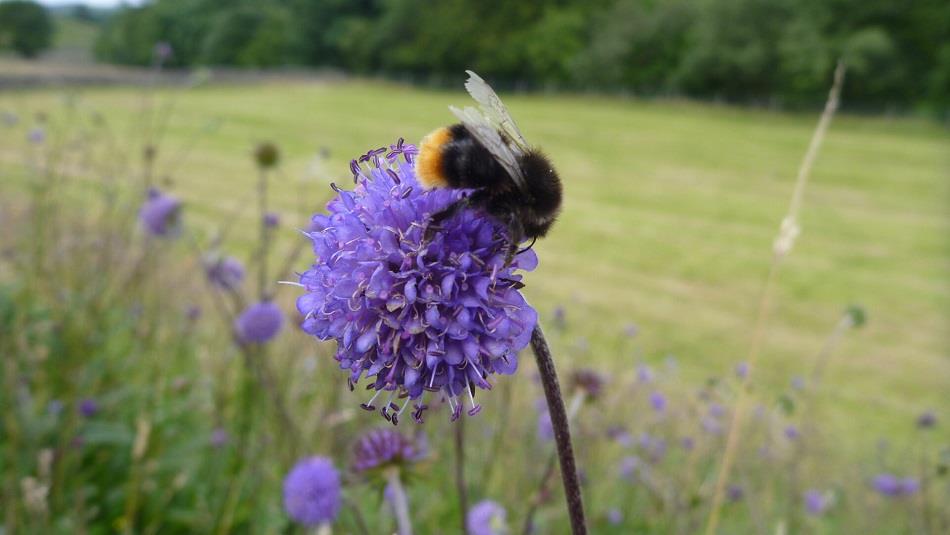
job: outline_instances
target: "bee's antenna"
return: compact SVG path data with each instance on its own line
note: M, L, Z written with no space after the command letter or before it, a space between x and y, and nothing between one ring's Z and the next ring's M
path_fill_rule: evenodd
M536 235L532 240L530 244L526 247L518 251L517 251L516 255L519 254L523 253L531 249L535 243L537 239Z

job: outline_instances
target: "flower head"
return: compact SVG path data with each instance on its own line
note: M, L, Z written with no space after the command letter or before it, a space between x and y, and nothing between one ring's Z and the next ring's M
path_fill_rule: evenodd
M518 365L517 353L528 344L538 316L519 292L521 276L514 271L534 269L538 260L532 250L518 254L510 265L505 265L509 246L504 225L476 209L465 210L443 222L430 241L423 240L430 216L468 194L460 190L445 189L423 190L417 182L411 160L417 149L400 141L388 149L377 149L350 163L357 184L352 192L335 188L339 195L327 204L329 215L314 215L309 233L318 262L299 277L307 292L298 298L297 307L304 316L302 329L320 339L337 341L336 359L348 373L351 387L365 376L376 395L362 407L375 411L374 400L385 392L388 397L380 406L381 414L395 424L410 402L415 401L414 418L419 422L426 407L420 400L425 390L441 392L448 400L454 420L462 413L464 396L470 401L469 415L475 415L481 408L474 400L475 387L490 390L489 375L514 373ZM395 396L406 399L401 408L391 401Z
M91 398L87 398L80 401L78 408L79 413L84 417L91 418L98 414L100 407L97 401Z
M35 145L39 145L44 143L46 139L46 131L41 127L36 127L31 129L28 135L28 141Z
M365 434L357 441L352 467L355 472L361 473L390 466L403 466L417 462L427 454L423 445L393 429L376 429Z
M468 535L502 535L508 532L506 522L506 511L499 503L489 500L484 500L473 505L468 512L466 520L466 526Z
M738 378L744 379L748 376L749 370L749 365L746 361L742 361L737 363L735 367L735 372Z
M245 273L244 267L240 261L231 256L209 256L205 262L205 271L209 281L214 285L224 289L234 289L240 286L244 279Z
M277 305L272 302L261 302L249 305L235 321L234 327L237 338L244 343L266 343L278 334L283 325L284 319L283 313Z
M665 396L659 391L653 391L650 395L650 403L654 411L661 413L665 411L667 404L667 400Z
M280 217L278 213L274 212L267 212L263 217L263 222L266 227L270 228L274 228L278 226L280 221Z
M216 448L221 448L227 445L230 440L230 436L226 429L221 427L217 427L212 430L210 438L210 445Z
M293 520L305 526L316 526L334 521L337 516L342 502L340 477L331 460L324 457L311 457L299 461L288 474L284 480L283 493L285 510Z
M256 162L261 169L268 169L276 166L279 161L280 153L276 145L270 142L263 142L258 144L254 152L254 158Z
M815 516L819 516L825 513L832 503L831 496L826 492L815 489L810 489L805 492L803 498L806 511L810 514Z
M180 229L180 221L181 203L177 198L163 193L156 189L150 189L147 198L140 209L139 217L147 232L157 237L174 237Z
M608 523L615 526L620 525L623 521L623 514L620 509L616 508L612 508L607 511L607 517Z
M595 370L588 368L575 369L570 380L573 389L583 391L591 400L599 398L603 391L605 380L604 376Z
M871 482L872 486L879 494L889 497L899 497L909 495L916 493L919 489L920 484L918 480L914 478L901 478L889 473L881 473L874 477Z
M917 419L917 427L921 429L929 429L935 427L937 423L936 413L932 410L927 410L919 415Z

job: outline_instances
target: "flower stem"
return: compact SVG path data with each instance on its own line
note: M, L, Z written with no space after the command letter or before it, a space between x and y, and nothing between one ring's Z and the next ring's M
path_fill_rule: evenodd
M455 479L459 502L462 531L463 534L466 530L466 522L468 514L468 498L465 477L464 423L465 418L460 418L455 424L455 455Z
M398 535L412 535L412 530L408 507L408 501L403 487L401 483L398 468L394 467L386 471L386 476L391 494L392 504L396 516L398 531Z
M561 392L551 352L540 327L536 325L532 334L531 345L534 352L553 428L565 494L573 535L586 535L587 531L579 479L570 434L568 417Z

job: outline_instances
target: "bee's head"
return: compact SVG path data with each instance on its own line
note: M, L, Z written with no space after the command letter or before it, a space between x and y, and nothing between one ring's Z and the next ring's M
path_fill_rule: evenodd
M527 198L523 208L522 222L527 236L532 237L541 237L545 235L550 227L554 222L560 210L562 194L562 186L558 175L550 161L542 152L534 150L524 155L520 161L527 188L526 194Z

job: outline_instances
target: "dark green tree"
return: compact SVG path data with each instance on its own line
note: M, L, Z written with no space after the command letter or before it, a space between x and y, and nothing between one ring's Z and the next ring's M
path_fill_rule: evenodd
M46 9L33 1L21 0L12 0L5 2L0 2L0 47L12 49L22 56L28 58L33 58L50 46L54 28L52 18Z

